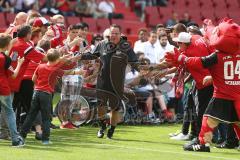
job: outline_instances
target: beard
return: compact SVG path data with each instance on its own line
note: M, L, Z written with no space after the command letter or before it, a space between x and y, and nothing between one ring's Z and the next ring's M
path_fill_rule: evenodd
M163 47L166 47L167 43L161 43L159 44Z

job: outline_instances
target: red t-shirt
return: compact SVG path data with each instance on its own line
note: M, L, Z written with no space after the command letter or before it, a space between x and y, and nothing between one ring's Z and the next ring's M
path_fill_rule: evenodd
M191 43L189 47L182 53L188 57L203 57L209 55L211 52L208 47L209 46L205 43L204 38L198 35L193 35L191 39ZM205 87L207 87L203 85L203 80L205 76L209 76L210 75L209 70L204 68L202 66L197 69L190 67L187 68L188 70L191 74L193 78L196 82L196 85L197 89L201 89Z
M30 61L26 70L24 74L24 75L23 79L28 80L32 80L32 77L36 69L39 64L40 63L36 63L32 61ZM44 50L40 48L36 47L36 50L40 51L43 55L44 54Z
M52 65L44 64L40 64L37 68L35 72L35 74L37 78L36 80L34 89L37 90L45 92L50 93L50 94L54 92L54 88L58 77L59 78L62 77L64 75L64 71L61 68L63 64L59 63L58 64Z
M8 80L11 88L12 93L13 92L17 92L19 90L20 86L22 80L27 67L30 61L32 61L36 63L39 63L45 56L45 55L38 51L34 49L31 45L20 38L18 38L10 51L10 56L12 60L11 66L15 69L17 65L17 61L18 57L23 58L21 57L25 57L25 59L20 69L18 76L14 79L13 80L10 76Z
M231 100L240 100L240 53L233 55L226 54L222 53L217 53L217 59L215 64L210 66L209 70L213 79L214 91L213 97ZM201 58L188 58L185 64L189 67L195 68L197 69L199 65L202 65L202 61Z
M69 4L64 0L58 0L58 2L60 2L65 1L62 5L58 7L59 10L65 12L66 12L70 11L70 7Z
M10 71L12 70L6 70L4 64L5 66L5 60L6 60L4 55L1 52L0 54L0 95L3 96L7 96L11 94L11 91L8 80L8 76L9 74L13 74L14 73Z
M30 63L29 61L29 63L23 77L23 79L28 80L32 80L32 77L36 69L39 64L40 63L36 63L31 61Z

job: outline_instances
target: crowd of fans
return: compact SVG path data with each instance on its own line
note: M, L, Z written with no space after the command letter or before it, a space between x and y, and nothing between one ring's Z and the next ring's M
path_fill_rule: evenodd
M40 11L41 14L47 14L52 15L57 14L61 14L65 16L80 16L84 17L105 18L123 18L123 16L124 15L115 13L115 6L113 2L108 0L99 1L97 2L94 0L80 0L76 1L66 0L48 0L44 1L22 0L5 0L1 1L1 9L0 11L4 12L17 13L22 11L25 12L36 11Z
M4 33L0 34L0 60L1 88L0 92L1 108L1 139L7 139L11 136L12 146L22 146L29 130L34 126L36 133L36 139L42 140L43 144L49 144L50 130L52 115L52 96L56 82L56 78L69 75L81 75L84 80L83 88L94 88L96 84L98 72L101 66L98 60L92 61L79 61L82 57L78 55L72 56L73 53L85 52L93 52L100 42L104 40L107 41L111 35L111 31L108 27L103 34L94 34L91 42L88 42L87 37L89 30L88 24L83 22L66 27L63 15L68 16L78 15L96 17L112 17L121 18L122 15L114 14L114 4L106 0L100 2L97 6L94 0L84 0L78 1L77 5L73 9L68 0L51 1L47 1L43 8L40 9L41 13L35 11L28 14L18 11L25 11L30 9L37 10L37 6L34 1L21 1L1 1L2 11L10 11L19 12L16 16L14 21ZM181 132L170 134L171 139L176 140L193 140L189 143L196 143L197 138L200 133L203 115L213 94L213 85L211 75L207 69L201 68L197 70L181 68L162 69L155 72L149 72L146 68L152 68L165 64L166 52L175 52L176 47L185 52L187 57L200 57L207 56L214 51L207 43L203 36L207 24L211 24L211 21L207 20L200 26L194 23L190 23L187 13L183 21L178 21L177 15L173 13L173 18L167 22L167 26L159 24L151 31L145 28L140 29L138 33L138 40L133 44L133 49L138 58L139 70L130 66L126 71L125 84L125 90L133 93L133 104L130 100L128 105L134 107L137 114L141 110L144 114L146 123L159 123L163 121L174 122L178 121L179 117L183 117L183 122ZM238 140L232 126L228 124L220 124L214 132L214 136L213 140L219 148L234 148L238 146ZM72 129L76 128L69 119L65 119L61 124L61 128ZM57 13L48 20L40 14L49 12ZM23 120L19 120L23 113L27 114L27 118ZM17 111L16 120L13 108ZM126 36L122 35L122 39L127 40ZM20 129L21 137L17 130ZM51 73L57 73L52 76ZM10 61L7 56L11 57ZM196 52L196 56L192 54Z

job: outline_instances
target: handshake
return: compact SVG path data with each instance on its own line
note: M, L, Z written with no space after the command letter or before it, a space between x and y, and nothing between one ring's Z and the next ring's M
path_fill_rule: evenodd
M174 51L170 52L166 52L165 59L166 62L172 66L176 66L176 67L180 65L182 65L186 62L187 58L186 56L179 52L180 51L176 48L174 48Z

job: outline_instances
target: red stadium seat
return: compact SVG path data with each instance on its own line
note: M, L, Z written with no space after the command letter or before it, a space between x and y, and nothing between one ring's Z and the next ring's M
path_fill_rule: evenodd
M212 0L199 0L201 9L202 11L205 10L203 11L208 10L212 9L210 10L212 10L213 8L213 4Z
M188 11L186 7L184 8L178 8L173 11L177 13L179 18L181 19L185 12L186 13L190 13L188 12L189 10ZM171 16L171 15L170 14L170 16Z
M10 24L14 22L16 15L17 14L10 13L6 13L6 25L9 26Z
M124 34L128 34L128 35L130 34L137 35L138 30L141 28L142 28L146 27L145 23L139 22L130 21L122 20L116 20L118 19L114 20L113 18L112 22L113 24L117 24L121 26L122 30L122 31Z
M148 26L151 26L155 24L155 23L157 24L156 20L157 21L160 20L158 8L156 7L149 6L145 8L145 14L146 18L145 16L145 21Z
M226 0L226 5L230 12L234 10L235 12L235 10L239 10L240 8L240 4L238 0Z
M200 17L201 15L202 20L207 18L213 20L211 21L215 22L215 17L214 12L211 8L211 10L205 10L200 12Z
M176 8L180 8L178 7L182 8L186 8L188 4L187 1L183 0L177 0L179 1L175 1L174 6Z
M5 22L6 18L3 13L0 13L0 28L5 29L7 28L6 21Z
M171 9L172 8L163 7L159 7L160 17L160 22L162 23L166 23L166 21L172 17L173 11L176 11Z
M191 20L195 22L200 25L202 24L202 20L200 12L200 10L189 10L189 14L191 18Z
M214 7L216 11L221 11L222 9L226 9L227 7L225 0L212 0L213 2L213 7Z
M88 24L89 26L89 31L92 32L98 32L97 27L97 23L96 19L91 18L87 18L83 17L82 20L82 22L84 22Z
M218 21L222 19L225 17L229 17L227 9L225 8L226 9L222 9L221 12L215 12L216 22L220 22Z
M67 17L66 21L68 26L71 25L76 24L80 22L80 18L78 17L72 16L68 16L70 17Z
M186 0L187 7L191 10L195 9L200 7L200 4L198 0Z
M97 29L98 33L103 33L104 30L110 27L110 24L109 19L98 19L96 20L97 24L96 22L97 26Z
M139 19L134 12L130 12L126 14L124 14L124 19L126 20L128 20L131 21L129 20L134 21L139 21Z
M13 22L16 16L16 14L12 13L7 13L7 19L10 23L14 23Z
M134 47L134 43L138 40L138 36L136 35L129 35L128 38L129 43L130 42L132 47Z

